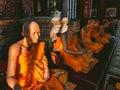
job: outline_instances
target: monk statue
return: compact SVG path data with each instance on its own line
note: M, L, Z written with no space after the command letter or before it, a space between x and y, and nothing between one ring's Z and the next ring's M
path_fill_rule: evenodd
M100 35L109 39L111 38L111 34L110 33L106 33L106 28L108 28L111 23L111 21L104 21L99 27L100 31Z
M108 43L109 43L109 39L108 38L101 35L99 27L100 25L99 24L99 20L94 20L93 24L92 37L94 37L95 41L98 42L102 43L104 45Z
M26 22L23 25L23 32L22 30L23 39L11 45L9 49L8 59L7 74L6 78L8 86L13 89L16 90L65 90L63 83L57 78L65 73L63 72L65 71L52 71L52 75L48 67L48 63L47 59L45 55L44 48L45 43L43 42L39 42L40 32L39 24L36 21L32 20L31 20ZM64 80L67 80L67 77L62 80L62 81L67 82ZM55 72L57 73L54 73Z
M50 37L52 40L52 41L56 40L57 36L56 37L56 33L58 33L61 28L61 22L59 17L54 17L51 19L52 27L50 33Z
M69 20L67 17L63 17L61 21L62 25L62 27L60 33L63 33L67 31L68 30L68 26Z
M103 48L103 44L102 44L98 42L94 41L94 37L92 37L93 24L94 20L89 20L87 24L87 25L82 28L80 33L81 35L82 42L85 48L86 49L91 50L95 53L97 53Z
M79 29L80 24L79 20L71 20L69 24L69 28L68 29L65 33L60 33L62 34L58 36L56 42L54 42L53 47L53 51L61 52L59 53L62 55L63 59L63 63L68 66L72 68L74 71L79 72L77 71L82 71L84 69L89 66L89 62L92 57L93 53L91 50L86 50L81 47L78 42L77 37L77 32Z

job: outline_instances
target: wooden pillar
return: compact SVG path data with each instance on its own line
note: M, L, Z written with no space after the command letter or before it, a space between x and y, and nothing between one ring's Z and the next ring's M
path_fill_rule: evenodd
M91 0L84 0L84 11L83 9L84 18L90 18L90 12L91 4Z
M100 3L100 21L102 21L104 17L105 13L105 0L101 0Z
M84 22L83 20L84 24L82 25L86 25L88 20L90 19L91 13L92 4L91 1L93 0L84 0L83 3L83 14Z

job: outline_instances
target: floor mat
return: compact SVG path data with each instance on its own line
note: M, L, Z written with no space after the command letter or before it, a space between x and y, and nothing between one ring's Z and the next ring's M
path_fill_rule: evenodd
M94 58L95 59L91 61L89 67L84 68L81 72L86 73L86 74L96 65L99 60L100 59Z
M76 88L76 84L73 83L68 81L66 85L65 86L65 90L74 90Z

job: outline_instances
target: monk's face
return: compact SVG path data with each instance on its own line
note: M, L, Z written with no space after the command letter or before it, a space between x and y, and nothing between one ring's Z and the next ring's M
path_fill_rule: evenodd
M99 26L99 22L95 22L94 24L93 22L93 27L96 28Z
M109 27L110 23L111 22L106 22L104 25L105 28Z
M66 24L68 24L68 18L63 18L62 21L63 25Z
M87 24L87 27L90 29L94 28L93 27L93 23L91 22Z
M40 35L40 30L39 25L35 22L31 22L29 28L29 32L28 39L30 43L38 43Z
M79 31L80 27L80 26L79 22L75 21L77 22L74 22L72 27L72 31L77 32Z

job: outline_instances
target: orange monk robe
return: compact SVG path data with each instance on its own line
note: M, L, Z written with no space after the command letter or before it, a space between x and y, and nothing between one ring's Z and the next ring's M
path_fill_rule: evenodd
M78 46L79 48L80 45L78 41L77 35L76 33L73 37L73 38L70 39L67 44L68 44L68 49L74 51L81 51L75 46ZM86 65L87 65L90 59L93 55L93 52L90 51L89 53L80 54L84 57L85 61Z
M84 35L84 39L85 43L84 41L83 43L85 47L85 49L91 50L96 53L98 53L103 47L104 46L100 43L94 42L91 40L91 37L92 33L91 35L92 29L90 29L87 31L86 32L83 28L81 31L81 37L83 33ZM85 27L84 26L84 28L85 28ZM86 29L87 29L87 28L86 27Z
M60 82L52 75L51 74L50 79L45 82L42 82L42 81L44 77L45 70L44 68L44 64L45 62L47 66L47 60L45 56L44 55L44 44L45 43L41 42L37 45L35 45L33 46L31 51L27 53L22 54L19 56L17 64L16 77L18 81L17 83L24 89L22 90L64 90L64 89Z
M101 25L99 28L100 30L101 36L108 38L110 38L111 34L105 32L105 28Z
M57 40L53 45L53 49L55 50L59 50L61 55L62 55L64 59L63 62L64 64L70 67L77 72L82 70L84 67L88 66L88 62L86 62L86 58L89 59L88 58L90 59L92 56L92 54L88 55L82 54L71 54L64 51L63 43L61 38L59 37L58 36ZM69 51L70 50L75 51L80 51L76 48L77 40L76 42L77 38L76 36L76 35L72 37L74 38L71 38L67 43ZM84 56L86 57L85 59Z
M105 36L100 36L100 33L95 29L92 30L92 35L95 39L96 41L101 43L104 44L109 43L109 42L108 38L104 37Z

